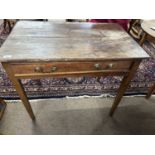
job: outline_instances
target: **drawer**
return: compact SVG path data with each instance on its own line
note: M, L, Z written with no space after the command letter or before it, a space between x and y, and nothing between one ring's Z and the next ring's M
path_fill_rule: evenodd
M25 74L49 73L71 72L86 71L109 70L118 70L129 69L129 66L130 68L132 62L130 61L100 61L96 62L44 62L38 63L40 62L24 63L12 63L11 65L12 69L15 74Z

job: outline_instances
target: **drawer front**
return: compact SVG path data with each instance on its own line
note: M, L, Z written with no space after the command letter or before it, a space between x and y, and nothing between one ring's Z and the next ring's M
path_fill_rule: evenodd
M11 66L14 73L19 74L30 74L35 73L33 74L42 73L52 73L69 72L87 71L112 70L118 70L129 69L129 66L130 68L132 62L130 61L103 61L105 62L98 61L100 62L46 62L38 63L40 62L32 63L12 63Z

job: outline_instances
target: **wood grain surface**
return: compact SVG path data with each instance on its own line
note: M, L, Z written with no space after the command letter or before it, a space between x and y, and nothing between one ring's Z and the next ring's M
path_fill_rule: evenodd
M71 61L92 60L119 59L132 59L147 58L148 56L144 50L117 24L97 24L89 23L63 24L44 22L20 21L15 26L13 30L4 44L0 50L0 62L15 61L42 61L40 60L49 61Z

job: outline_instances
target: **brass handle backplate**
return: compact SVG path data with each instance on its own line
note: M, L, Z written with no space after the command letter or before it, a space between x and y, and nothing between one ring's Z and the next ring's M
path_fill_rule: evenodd
M101 65L98 63L93 66L98 70L101 69Z
M109 69L113 68L114 64L110 63L108 66L108 68L111 68Z
M57 67L55 66L54 66L51 68L51 72L53 72L57 71Z
M34 71L37 72L43 72L43 68L39 66L38 66L36 67L35 67Z

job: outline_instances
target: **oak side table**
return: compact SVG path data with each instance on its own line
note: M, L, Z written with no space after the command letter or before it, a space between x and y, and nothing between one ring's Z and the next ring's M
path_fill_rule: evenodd
M110 116L112 116L120 101L129 83L137 69L142 59L149 58L148 54L118 25L116 24L105 24L83 23L65 23L65 24L45 22L20 21L15 26L0 50L0 61L13 84L31 118L35 119L34 114L21 82L21 79L28 78L58 77L97 76L112 76L117 75L124 76L116 97L110 111Z

